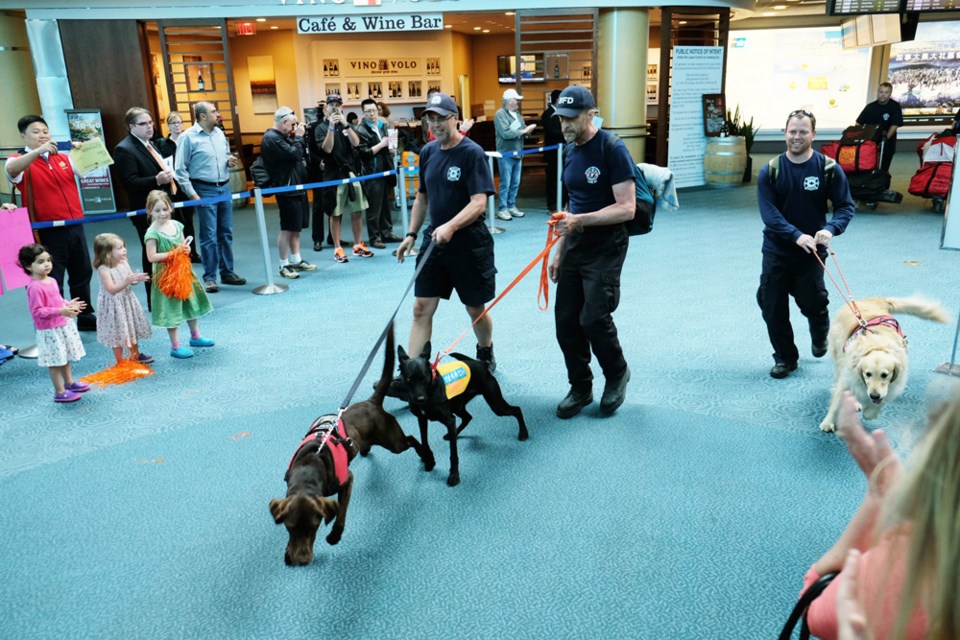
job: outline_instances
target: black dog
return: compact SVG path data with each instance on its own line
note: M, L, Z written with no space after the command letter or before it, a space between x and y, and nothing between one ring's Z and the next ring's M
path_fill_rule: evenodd
M529 437L521 409L506 402L499 385L484 363L458 353L449 354L469 370L469 380L464 391L448 399L444 379L434 371L430 362L431 346L428 341L419 357L411 359L402 347L398 347L398 354L400 374L406 388L411 411L418 417L421 435L421 444L432 460L433 455L428 442L428 420L440 422L446 426L448 432L445 438L450 442L450 472L447 482L449 486L456 486L460 481L457 445L457 437L473 419L466 409L467 403L478 395L482 395L496 416L515 416L519 424L518 440L524 441ZM455 378L465 378L468 372L461 370L450 375ZM462 421L457 429L455 416L459 416Z
M285 524L290 537L285 554L286 565L306 565L312 561L314 541L321 522L336 520L326 540L331 545L337 544L342 536L353 483L353 474L345 467L358 454L366 456L373 445L378 445L394 453L400 453L411 447L417 452L428 471L436 465L432 451L404 433L394 416L383 410L383 400L394 366L392 325L387 336L383 372L369 400L353 404L344 411L341 417L342 427L337 424L336 415L322 416L315 422L294 455L284 478L288 486L286 498L270 500L270 510L277 524ZM336 493L337 500L328 499Z

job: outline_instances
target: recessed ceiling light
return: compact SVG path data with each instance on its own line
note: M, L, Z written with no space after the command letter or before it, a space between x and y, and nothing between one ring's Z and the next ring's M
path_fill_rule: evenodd
M504 14L510 16L515 15L515 12L511 11L508 11Z
M680 25L686 25L688 22L686 20L682 20L677 23Z
M776 12L769 11L771 12L766 12L762 13L762 16L767 17L771 17L776 15Z
M490 33L490 29L484 29L483 28L482 33Z
M279 27L276 25L274 25L269 28L272 30L277 30Z
M778 10L783 10L787 8L787 6L785 5L775 5L774 4L773 9Z
M258 18L257 17L256 22L265 22L268 20L265 18Z
M472 30L479 31L480 31L482 27L476 26L472 28L474 29Z

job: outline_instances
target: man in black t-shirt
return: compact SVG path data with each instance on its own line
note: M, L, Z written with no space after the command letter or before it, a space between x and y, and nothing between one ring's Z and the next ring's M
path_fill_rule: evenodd
M356 148L360 143L357 134L347 123L346 116L341 112L342 100L339 94L329 94L325 102L323 120L317 127L315 133L316 141L320 147L324 181L355 178ZM342 220L343 215L350 214L354 236L353 256L370 257L374 255L362 241L362 219L368 204L360 184L354 182L326 188L323 197L324 211L330 218L330 229L335 251L334 260L341 263L349 261L340 243Z
M420 157L420 180L419 191L412 207L409 230L397 251L398 262L403 262L406 252L412 248L421 226L425 224L423 241L417 258L418 266L431 244L436 244L415 283L414 317L409 342L409 354L419 354L431 337L432 320L441 298L448 299L455 288L473 322L485 311L485 304L494 298L496 289L493 240L483 220L488 196L494 193L493 179L482 148L458 131L458 108L450 96L438 92L429 98L425 111L425 118L435 139L423 147ZM486 363L492 372L496 365L493 354L491 317L487 315L473 326L477 341L477 359ZM395 380L390 393L395 396L399 385Z
M563 354L571 389L555 410L561 419L572 418L593 401L592 389L591 350L595 355L606 380L600 406L601 415L611 415L623 404L630 375L612 316L619 303L621 272L628 248L628 233L623 223L634 218L636 203L633 161L622 140L609 141L606 134L595 125L596 105L593 95L585 87L574 85L563 90L557 100L556 110L566 142L573 143L565 153L563 180L569 190L569 213L557 223L556 230L561 237L549 268L549 276L557 285L555 308L556 338Z
M893 156L896 152L897 130L904 123L900 104L896 101L891 99L892 89L892 84L888 82L880 83L878 91L878 99L865 107L857 118L856 122L861 125L877 125L884 136L884 148L880 166L881 171L889 171Z

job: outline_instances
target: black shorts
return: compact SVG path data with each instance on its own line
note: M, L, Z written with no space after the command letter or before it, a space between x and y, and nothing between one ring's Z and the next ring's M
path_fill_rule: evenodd
M494 242L482 219L476 223L455 233L450 243L436 246L429 256L427 263L417 278L414 289L416 297L448 299L455 288L461 301L466 306L481 306L496 296ZM418 267L432 241L430 237L432 228L425 230L425 238L417 258Z
M295 195L286 197L282 194L277 195L277 201L280 217L280 227L282 231L295 232L299 232L303 229L309 227L309 206L307 196L305 192L299 192Z

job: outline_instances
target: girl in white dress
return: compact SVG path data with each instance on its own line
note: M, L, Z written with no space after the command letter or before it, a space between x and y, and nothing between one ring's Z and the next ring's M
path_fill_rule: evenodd
M94 243L94 256L93 265L97 270L100 281L100 289L98 297L98 312L97 341L112 349L118 364L124 360L124 347L129 350L129 360L145 364L152 362L154 357L139 351L139 341L150 337L152 333L151 325L147 320L141 304L134 293L133 286L149 280L149 275L141 272L134 273L128 264L126 247L123 239L112 233L103 233L96 236Z

